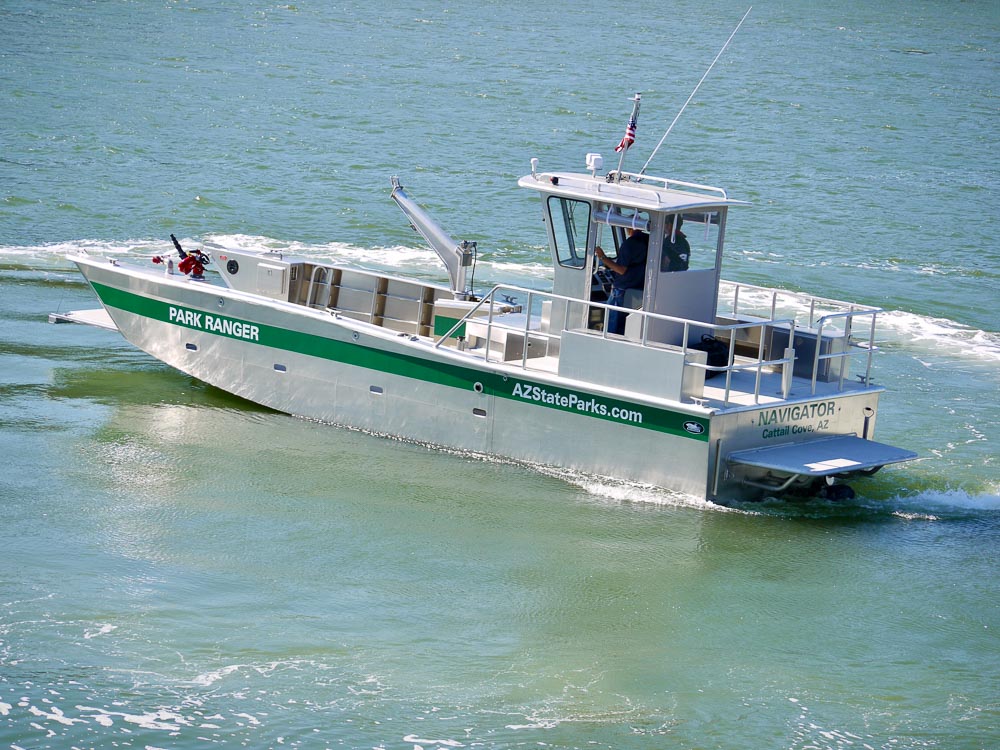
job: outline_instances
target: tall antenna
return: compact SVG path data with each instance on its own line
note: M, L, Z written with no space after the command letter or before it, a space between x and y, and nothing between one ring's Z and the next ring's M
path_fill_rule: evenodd
M730 36L708 68L662 137L647 161L638 174L642 175L645 171L688 105L692 100L700 87L709 74L715 64L722 55L752 10L752 6L750 6Z

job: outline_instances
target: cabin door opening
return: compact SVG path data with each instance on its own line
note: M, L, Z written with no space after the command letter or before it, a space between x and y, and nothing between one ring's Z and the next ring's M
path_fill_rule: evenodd
M553 293L581 301L577 303L554 302L551 312L550 323L552 331L586 327L589 307L582 301L590 299L592 253L588 256L591 228L591 206L589 202L556 196L548 196L546 204L545 216L553 262Z

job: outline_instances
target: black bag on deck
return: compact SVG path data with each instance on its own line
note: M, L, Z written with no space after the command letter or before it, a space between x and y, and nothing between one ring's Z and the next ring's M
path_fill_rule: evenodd
M712 367L725 367L728 362L728 348L727 344L708 334L704 334L700 342L692 345L688 348L707 352L707 364ZM718 371L705 370L705 378L709 379L717 375L722 374Z

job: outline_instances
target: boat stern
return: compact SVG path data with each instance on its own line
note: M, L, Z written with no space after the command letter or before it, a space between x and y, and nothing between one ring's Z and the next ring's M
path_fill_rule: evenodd
M717 447L716 491L719 497L800 494L839 499L853 496L853 491L843 482L854 477L872 475L885 466L915 459L917 454L909 450L877 442L873 439L880 389L870 388L859 393L830 395L807 400L778 402L751 409L740 409L717 415L713 420L712 440Z

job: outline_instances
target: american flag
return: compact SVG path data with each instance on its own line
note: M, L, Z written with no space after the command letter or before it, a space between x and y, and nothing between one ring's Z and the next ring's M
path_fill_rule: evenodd
M616 153L628 148L633 144L635 140L637 123L635 117L631 116L627 126L625 135L617 147L614 149Z

